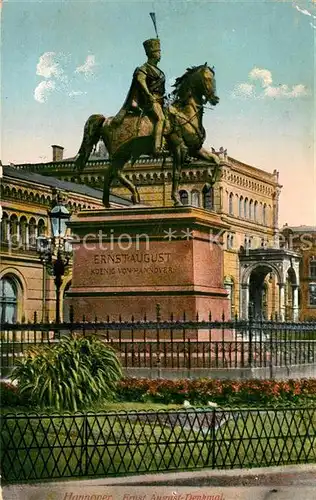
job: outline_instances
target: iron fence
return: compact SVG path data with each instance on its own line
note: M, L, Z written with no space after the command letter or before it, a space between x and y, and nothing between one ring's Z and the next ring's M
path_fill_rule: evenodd
M173 369L220 368L248 368L298 365L316 363L316 322L302 322L298 323L271 321L240 320L215 322L211 320L207 321L189 321L184 317L180 322L172 319L163 322L159 317L156 321L121 321L89 322L85 321L59 324L46 323L22 324L1 324L0 341L2 368L12 367L30 347L42 344L53 345L59 342L62 337L77 333L85 335L97 335L116 350L123 366L127 368L169 368Z
M150 412L141 411L67 414L7 414L3 416L1 424L2 479L10 483L25 481L74 477L114 476L141 473L208 468L216 469L258 467L285 464L316 462L316 407L305 408L267 409L196 409Z

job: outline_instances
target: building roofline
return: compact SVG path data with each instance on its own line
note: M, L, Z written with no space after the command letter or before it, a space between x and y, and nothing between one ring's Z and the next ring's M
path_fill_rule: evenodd
M240 161L232 157L228 156L227 159L227 164L233 167L236 166L236 167L240 167L247 171L249 171L256 172L258 177L263 175L269 182L272 182L280 187L282 187L279 183L279 173L276 169L272 172L263 169L256 166L250 165Z
M11 166L3 165L3 173L2 182L9 178L16 180L19 180L47 187L59 189L62 191L77 193L84 196L98 200L102 200L103 193L102 190L96 189L86 185L62 180L54 177L41 175L42 174L17 169ZM128 206L132 203L125 198L118 195L111 194L110 197L111 202Z
M222 166L237 171L241 174L251 177L261 182L265 182L276 188L280 189L283 187L279 182L279 172L276 170L269 172L258 167L245 163L230 156L226 156L221 159ZM68 171L73 169L75 157L57 161L53 161L40 163L30 163L15 165L12 167L19 171L30 172L39 172L39 174L46 176L54 176L55 172L58 176L62 171ZM132 170L145 169L150 166L155 168L155 164L160 165L163 159L159 158L154 158L148 155L145 155L136 160ZM91 169L96 170L102 167L106 167L110 161L108 158L94 158L87 161L86 168L91 173ZM200 160L195 160L189 165L185 165L184 169L193 168L199 169L201 165L205 166L207 163ZM166 165L172 163L172 157L166 157ZM129 169L131 165L129 163L126 168Z
M19 164L15 164L14 167L19 170L27 170L32 167L42 167L46 166L49 168L54 166L59 167L62 165L69 165L74 163L76 157L72 157L61 160L47 162L31 163ZM276 171L270 172L256 166L250 165L227 155L227 159L222 159L223 164L230 165L230 164L243 167L247 169L255 170L259 172L267 175L272 176L276 175ZM136 160L135 164L148 164L161 163L162 159L160 158L154 158L148 155L144 155ZM92 164L105 165L109 163L109 158L93 158L87 161L87 164ZM167 156L167 161L172 162L172 158ZM203 162L203 160L196 160L196 164ZM192 162L194 165L195 161Z
M292 232L294 233L298 233L315 232L316 234L316 226L301 225L299 226L292 226L285 224L280 230L280 232L287 231L287 230Z

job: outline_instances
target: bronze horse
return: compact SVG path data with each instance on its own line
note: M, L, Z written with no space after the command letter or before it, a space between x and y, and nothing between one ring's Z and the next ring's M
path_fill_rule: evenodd
M203 108L207 102L214 106L220 101L216 94L215 72L206 64L189 68L181 77L177 78L174 85L175 89L172 93L172 102L167 108L165 113L166 117L163 136L168 150L173 160L173 173L172 192L171 196L175 206L182 205L178 191L181 172L181 168L187 155L211 163L214 167L212 175L211 185L217 180L219 157L202 147L205 139L205 131L202 124ZM105 172L104 181L103 202L105 206L109 207L110 186L114 179L118 179L132 194L131 199L134 204L140 203L140 197L136 186L123 173L124 166L130 160L133 164L141 154L151 154L153 149L153 123L144 110L138 110L138 113L127 113L122 122L118 124L113 121L113 117L107 118L99 114L91 115L85 125L83 138L75 164L78 173L82 172L92 150L101 138L109 153L110 163Z

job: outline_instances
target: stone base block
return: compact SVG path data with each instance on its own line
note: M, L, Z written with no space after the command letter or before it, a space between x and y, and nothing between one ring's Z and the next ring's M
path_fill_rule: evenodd
M121 320L130 321L133 315L134 320L156 320L158 307L161 320L169 320L172 315L175 320L183 319L184 312L187 320L195 320L198 314L199 320L208 320L211 312L212 320L221 320L223 315L228 319L229 315L229 304L226 291L223 285L223 263L222 234L227 227L217 214L192 207L168 208L152 207L131 208L96 211L84 211L73 217L70 226L75 236L74 251L73 278L71 287L68 293L68 299L73 306L76 320L81 320L84 315L87 320Z

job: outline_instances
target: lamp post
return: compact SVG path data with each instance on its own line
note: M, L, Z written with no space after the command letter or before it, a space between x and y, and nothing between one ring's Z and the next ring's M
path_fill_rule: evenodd
M70 213L59 197L57 203L49 213L52 231L52 237L40 236L37 239L37 250L44 265L50 274L54 276L54 280L56 293L56 311L55 322L60 324L60 291L64 276L72 254L72 247L70 241L66 238L67 222L70 218Z

